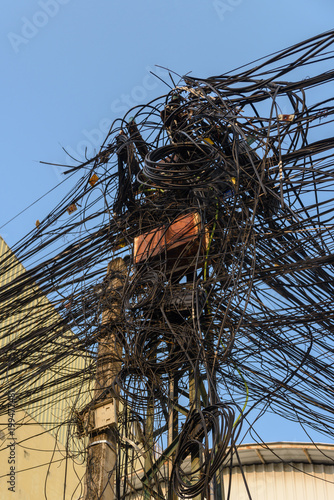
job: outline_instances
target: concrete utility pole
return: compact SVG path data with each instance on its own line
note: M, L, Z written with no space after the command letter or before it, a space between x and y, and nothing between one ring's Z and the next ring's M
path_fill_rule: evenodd
M117 450L117 434L118 394L112 386L121 368L121 359L122 351L115 332L109 325L116 321L120 321L122 290L127 273L127 269L123 259L117 258L108 264L107 277L107 289L105 294L106 302L102 315L101 336L99 340L94 398L94 406L90 408L90 421L89 442L87 452L87 464L84 499L89 500L116 500L115 485Z

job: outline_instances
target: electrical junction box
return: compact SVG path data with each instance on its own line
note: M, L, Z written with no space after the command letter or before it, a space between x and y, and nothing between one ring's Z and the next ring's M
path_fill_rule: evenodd
M112 426L117 425L117 420L116 403L114 398L110 398L110 399L102 401L94 406L89 405L80 412L76 412L76 416L77 432L80 437L88 436L95 432Z
M174 261L181 253L184 258L194 257L197 253L200 243L201 245L201 253L204 254L208 246L209 238L209 234L207 228L205 228L203 237L201 239L201 216L197 213L191 213L177 218L171 225L160 227L134 238L134 260L135 264L141 263L165 253L167 254L167 260Z
M94 430L98 430L102 428L117 424L117 417L115 400L113 399L106 402L100 406L94 408Z
M207 298L207 294L205 290L201 288L191 289L185 286L182 288L177 286L173 289L173 293L169 298L167 295L163 304L165 312L176 312L183 315L192 314L201 314L204 308Z

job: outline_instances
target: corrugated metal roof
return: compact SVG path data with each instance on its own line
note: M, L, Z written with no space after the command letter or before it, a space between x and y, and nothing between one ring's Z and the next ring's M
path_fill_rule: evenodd
M238 446L238 454L243 465L254 464L263 464L285 462L287 463L294 462L314 464L334 464L334 444L314 443L273 442L262 444L243 444Z
M228 466L224 470L224 479L225 493L230 488L230 500L249 500L249 496L245 485L244 476L246 481L252 500L332 500L334 496L334 444L314 443L272 442L274 443L250 444L245 444L238 446L238 452L242 466L243 475L235 459L231 471Z
M334 465L297 463L291 464L282 463L277 463L250 465L243 466L243 472L252 500L332 500L334 497ZM232 476L227 468L224 472L224 481L225 493L229 488L230 477L231 483L230 500L249 500L249 496L245 486L243 476L239 468L236 467L232 469Z

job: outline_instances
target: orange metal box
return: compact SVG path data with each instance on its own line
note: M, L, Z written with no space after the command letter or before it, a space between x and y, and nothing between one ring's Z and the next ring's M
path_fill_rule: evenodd
M137 264L149 259L157 256L164 252L169 252L176 249L181 252L184 247L193 241L195 245L190 245L186 252L187 256L193 255L197 252L199 240L198 239L201 229L201 221L199 213L192 213L178 218L169 226L165 226L158 228L139 236L134 239L134 262ZM207 232L206 230L205 246L206 248L208 243Z

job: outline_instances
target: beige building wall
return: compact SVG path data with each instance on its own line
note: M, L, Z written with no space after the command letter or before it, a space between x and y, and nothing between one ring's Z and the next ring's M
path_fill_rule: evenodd
M39 424L25 413L21 411L15 414L15 427L8 427L8 418L2 416L0 420L0 496L1 500L41 500L45 498L49 500L77 500L82 496L83 478L85 471L82 455L73 452L68 456L65 447Z
M84 372L91 362L89 356L66 354L67 348L76 337L69 329L65 332L54 326L61 323L61 318L45 295L35 285L26 287L18 299L33 298L0 321L0 357L3 369L8 355L8 369L0 380L1 393L0 432L0 499L49 500L77 500L82 497L83 479L85 468L84 461L86 441L76 437L76 426L67 424L73 420L73 409L84 407L91 398L91 389L88 381L82 380L78 382L76 374ZM10 364L16 353L7 355L6 347L12 342L20 341L19 354L29 342L28 335L36 325L49 329L50 334L55 340L50 344L45 344L39 353L38 338L35 342L36 350L30 348L30 355L24 357L23 362L12 369ZM0 255L9 255L9 268L0 270L0 287L10 283L18 276L27 272L0 236ZM50 368L39 372L38 367L50 359ZM60 350L65 354L59 362L53 361ZM27 391L23 400L18 396Z

